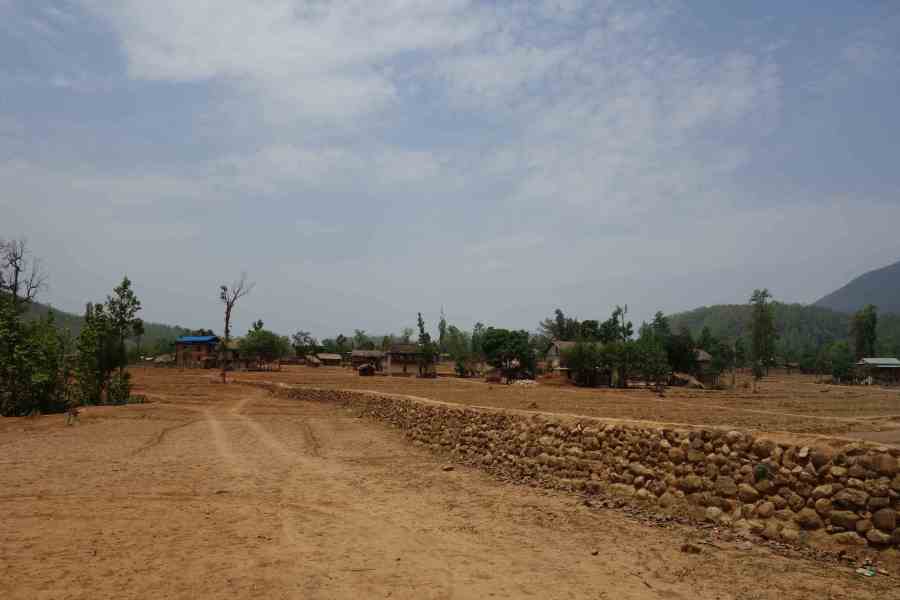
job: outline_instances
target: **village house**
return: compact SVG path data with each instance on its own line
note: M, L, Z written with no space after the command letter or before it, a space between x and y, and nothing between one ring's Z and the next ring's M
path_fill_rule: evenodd
M178 338L175 343L176 350L175 355L175 365L181 368L199 368L204 366L215 359L220 340L216 335L207 335L205 336L183 336Z
M720 372L714 367L712 355L703 349L695 349L695 358L697 366L695 376L705 387L713 387L719 385L720 379Z
M320 353L316 355L322 366L341 366L343 362L343 358L341 354L333 353Z
M417 344L413 343L397 343L392 345L390 349L387 353L387 372L390 374L409 374L411 365L414 371L418 369L418 364L421 353Z
M381 351L373 350L352 350L350 359L351 364L354 368L358 368L364 365L371 364L377 372L382 370L385 353Z
M876 384L895 385L900 383L900 360L892 357L873 357L869 358L862 358L856 365L857 378L868 384Z

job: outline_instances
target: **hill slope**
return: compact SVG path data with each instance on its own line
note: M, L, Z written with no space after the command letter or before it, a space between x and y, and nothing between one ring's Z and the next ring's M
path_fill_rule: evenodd
M37 319L44 316L52 310L56 325L61 329L69 331L73 337L78 335L84 324L83 316L57 310L40 303L32 303L25 318ZM160 341L165 342L190 333L186 328L155 323L144 323L145 333L141 341L142 348L154 349Z
M867 304L872 304L878 307L880 313L891 313L900 314L900 261L888 266L870 271L858 277L839 289L827 295L816 302L815 306L846 313L852 313L858 311Z

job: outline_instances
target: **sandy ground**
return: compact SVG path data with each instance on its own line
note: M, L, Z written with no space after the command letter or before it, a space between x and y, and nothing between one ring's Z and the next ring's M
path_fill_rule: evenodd
M655 529L618 511L588 508L575 496L501 483L476 470L460 467L444 472L444 462L406 442L398 431L355 417L337 407L271 397L255 387L216 384L208 371L139 374L141 390L155 401L139 406L86 408L78 425L65 427L63 415L0 420L0 599L87 598L502 598L715 599L900 598L896 576L860 578L847 566L781 556L762 546L701 545L701 554L685 554L679 548L696 533L684 528Z

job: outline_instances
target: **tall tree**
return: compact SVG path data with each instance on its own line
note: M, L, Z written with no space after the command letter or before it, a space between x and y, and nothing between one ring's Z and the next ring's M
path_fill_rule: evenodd
M876 353L875 349L877 340L877 324L878 320L877 309L874 305L868 304L862 309L855 313L851 321L851 337L856 360L859 360L866 357L874 357Z
M229 356L230 348L229 350L231 327L231 318L234 307L239 300L247 295L252 291L254 284L247 281L246 273L242 273L241 278L230 285L220 285L220 300L224 305L224 341L221 365L221 376L223 383L227 383L227 370L229 366L225 357Z
M757 384L774 360L774 348L776 335L772 308L770 303L771 295L767 289L755 289L749 301L752 306L751 337L751 347L750 352L751 366L753 370L754 392L757 388Z
M434 370L436 359L438 355L438 349L431 339L431 335L426 331L424 320L421 313L418 313L417 323L419 332L418 344L419 354L419 363L418 368L420 377L431 376L435 374Z
M438 344L441 352L446 352L446 341L447 329L448 325L446 319L443 307L441 307L440 315L440 319L438 325L438 331L439 335Z
M314 353L315 348L318 344L316 339L307 331L299 330L291 336L291 344L294 349L297 356L302 357L310 353Z
M130 280L126 275L118 287L114 288L112 296L107 296L106 309L112 333L118 338L120 355L119 376L124 378L124 368L127 361L125 345L127 338L142 335L144 328L143 321L136 315L141 309L141 303L132 289Z

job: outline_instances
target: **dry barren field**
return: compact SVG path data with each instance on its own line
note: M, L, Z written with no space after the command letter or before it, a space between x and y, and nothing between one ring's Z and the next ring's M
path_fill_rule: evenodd
M696 540L697 531L678 525L656 528L621 511L587 507L574 495L505 484L475 470L458 466L449 472L438 458L406 442L401 433L333 406L272 397L260 389L233 383L221 385L210 371L136 370L139 391L150 399L149 404L85 409L78 425L65 427L63 415L0 420L0 599L192 598L410 598L805 599L852 598L856 600L900 598L896 557L884 557L890 576L862 579L848 565L778 554L766 546L721 542L711 546ZM858 421L888 429L900 413L896 393L834 388L827 392L812 382L766 382L760 399L722 393L672 392L662 401L645 392L581 391L546 384L529 389L450 380L358 378L345 370L295 368L277 373L239 374L238 379L267 379L314 386L383 390L456 402L661 421L707 423L806 432L853 432ZM699 555L679 550L689 540L697 541Z
M354 371L344 368L313 368L283 367L281 372L240 374L239 378L272 381L323 388L366 389L427 397L443 401L476 406L486 406L666 423L739 428L767 432L789 432L799 434L823 434L859 438L900 445L900 389L857 386L837 386L816 383L816 377L796 374L769 377L763 380L758 395L750 392L747 378L738 378L738 391L695 390L669 387L664 398L642 388L624 390L601 388L583 389L572 386L559 379L545 379L535 386L487 384L479 380L463 380L450 377L433 380L402 377L358 377Z

